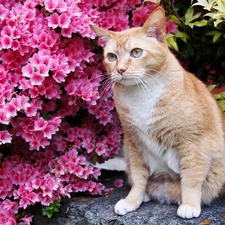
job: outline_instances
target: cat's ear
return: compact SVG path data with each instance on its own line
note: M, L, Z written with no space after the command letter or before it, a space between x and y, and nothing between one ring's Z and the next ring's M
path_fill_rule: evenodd
M162 7L158 7L153 11L145 23L142 28L144 31L145 35L149 36L147 37L152 37L156 38L159 42L166 42L165 35L166 26L165 17L165 12L163 8Z
M96 26L92 25L89 25L91 29L95 32L99 39L105 44L109 41L112 37L113 36L111 31L105 30Z

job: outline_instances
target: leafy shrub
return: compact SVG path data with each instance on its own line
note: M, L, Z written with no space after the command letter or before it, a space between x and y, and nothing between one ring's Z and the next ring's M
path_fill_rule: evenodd
M221 107L224 113L225 113L225 92L217 93L214 92L214 90L216 87L216 85L210 85L208 88L212 93L215 98Z
M167 39L170 46L175 49L175 53L187 69L197 75L202 80L207 83L217 83L222 86L225 85L225 43L225 36L224 32L225 26L225 5L223 0L205 0L189 1L167 0L161 0L162 3L166 9L166 11L172 21L178 25L178 32L173 35L170 34Z

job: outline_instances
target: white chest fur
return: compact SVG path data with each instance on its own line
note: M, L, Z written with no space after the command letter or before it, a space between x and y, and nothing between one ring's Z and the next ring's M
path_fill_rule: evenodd
M165 86L162 81L162 83L157 85L153 90L148 90L139 88L132 88L130 87L122 89L120 94L119 103L120 104L129 109L130 112L128 116L128 120L137 127L137 133L138 137L141 141L141 143L138 150L142 152L144 162L150 169L151 173L171 172L171 170L176 173L180 173L179 158L177 152L173 149L166 149L158 143L151 138L151 125L157 120L157 116L153 116L153 112L155 115L155 110L156 106L160 99L163 95L165 90Z

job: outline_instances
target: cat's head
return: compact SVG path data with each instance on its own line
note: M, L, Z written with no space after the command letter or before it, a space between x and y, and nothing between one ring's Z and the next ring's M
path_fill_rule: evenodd
M103 41L105 45L104 50L104 64L107 71L110 75L113 82L119 83L125 85L134 85L140 83L149 78L149 76L158 76L163 73L163 69L167 60L168 49L165 37L165 13L162 7L158 7L150 16L143 26L126 30L119 32L115 32L90 25L99 38L99 39Z

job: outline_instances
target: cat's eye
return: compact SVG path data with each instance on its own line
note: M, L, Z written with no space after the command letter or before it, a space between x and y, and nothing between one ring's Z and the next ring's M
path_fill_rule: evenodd
M109 61L112 62L116 61L117 59L117 55L116 55L112 53L108 53L107 56Z
M143 50L139 48L136 48L132 50L130 54L131 54L132 57L137 58L138 58L142 55L143 51Z

